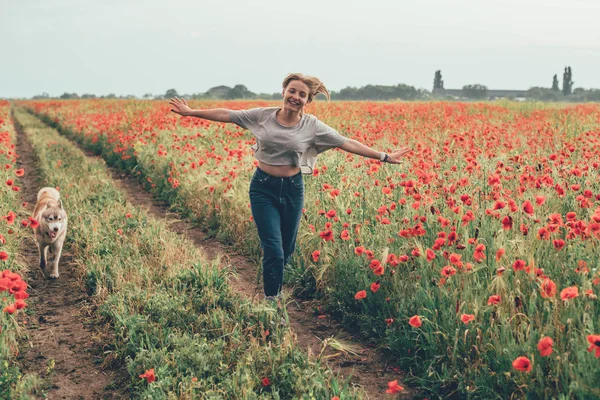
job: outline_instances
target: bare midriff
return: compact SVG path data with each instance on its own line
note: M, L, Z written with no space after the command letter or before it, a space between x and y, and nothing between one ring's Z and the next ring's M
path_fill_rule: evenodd
M290 177L295 175L301 171L299 167L294 166L290 165L276 165L278 166L266 164L260 161L259 162L258 167L263 171L270 175L278 177Z

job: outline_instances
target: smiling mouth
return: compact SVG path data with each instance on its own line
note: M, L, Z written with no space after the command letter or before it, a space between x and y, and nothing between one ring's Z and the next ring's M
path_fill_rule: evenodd
M56 239L56 238L58 234L58 232L52 231L48 233L50 234L49 235L51 239Z
M299 102L295 102L291 100L288 101L291 105L296 106L300 106L300 103Z

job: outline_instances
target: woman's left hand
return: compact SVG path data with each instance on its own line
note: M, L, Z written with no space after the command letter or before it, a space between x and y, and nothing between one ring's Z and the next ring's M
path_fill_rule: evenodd
M393 151L392 153L388 154L388 158L386 162L394 164L399 164L404 156L412 150L406 147L404 147Z

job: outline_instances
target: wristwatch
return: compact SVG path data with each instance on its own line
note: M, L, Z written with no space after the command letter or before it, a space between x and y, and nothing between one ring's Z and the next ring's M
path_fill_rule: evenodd
M380 161L385 162L389 159L389 155L387 153L383 152L381 152L380 159Z

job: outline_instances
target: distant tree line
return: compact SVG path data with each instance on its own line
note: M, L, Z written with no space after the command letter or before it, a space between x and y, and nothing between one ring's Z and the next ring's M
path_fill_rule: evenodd
M460 91L452 90L452 96L445 89L441 70L436 70L434 75L433 88L431 92L404 84L398 84L394 86L376 85L367 85L359 88L353 87L347 87L339 91L331 91L331 99L348 101L359 100L387 101L392 100L426 100L430 99L459 100L463 99L484 100L496 96L497 91L490 91L487 86L480 84L471 84L463 86ZM600 102L600 89L594 89L574 88L572 69L569 65L564 70L561 90L557 74L553 76L551 88L537 87L531 87L524 96L529 99L543 101L599 102ZM151 99L162 100L174 97L183 97L187 99L207 99L218 100L251 99L278 100L282 97L280 93L255 93L251 91L244 85L239 84L232 87L222 85L211 88L204 93L180 94L174 89L167 90L165 94L154 95L150 93L144 94L143 99ZM132 95L120 96L113 94L98 97L92 94L84 94L80 96L76 93L65 93L57 98L64 99L87 99L91 98L112 99L132 99L137 97ZM52 98L46 93L32 97L35 99L45 99Z

